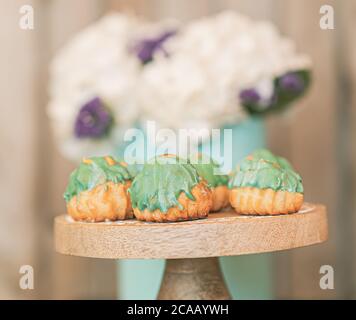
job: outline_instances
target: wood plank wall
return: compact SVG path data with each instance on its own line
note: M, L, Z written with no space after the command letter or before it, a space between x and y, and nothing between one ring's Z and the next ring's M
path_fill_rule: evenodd
M41 154L41 161L49 173L44 178L43 186L50 186L48 202L46 206L40 210L47 232L42 238L46 235L49 245L43 245L41 251L46 251L48 255L52 254L51 281L51 287L43 290L46 294L49 290L54 298L93 298L97 297L104 298L116 298L115 282L116 272L115 264L108 260L103 260L68 257L53 253L52 236L52 229L53 217L65 211L62 195L67 182L68 173L73 170L73 164L66 161L59 155L48 124L43 127L42 131L48 133L45 144L49 146L48 151ZM42 15L43 21L47 27L46 41L44 45L47 52L47 61L49 61L53 54L76 32L94 21L103 14L105 9L102 2L97 0L53 0L48 3L41 0L41 6L45 11ZM48 260L39 258L41 269L44 273L47 268ZM45 87L48 77L46 64L44 65L42 83ZM41 105L45 105L47 101L46 93L42 89ZM43 123L46 123L46 114L42 112Z
M283 298L325 298L335 296L336 291L322 291L319 286L319 270L321 265L328 264L335 266L336 262L336 218L338 185L336 170L336 125L337 121L336 90L336 60L334 47L335 35L335 30L324 31L320 29L319 22L320 17L319 10L324 1L293 1L289 0L276 2L277 22L283 33L293 38L301 51L306 52L312 57L314 65L313 70L313 86L305 99L298 103L292 111L284 116L269 119L269 140L271 147L291 160L303 176L306 193L306 200L324 203L328 207L330 227L330 239L327 244L310 248L304 248L288 252L276 254L276 269L277 295ZM328 1L332 5L336 5L332 1Z
M354 232L356 224L356 201L355 197L356 187L355 163L356 163L355 141L356 105L356 48L354 37L356 17L356 1L337 1L336 30L335 38L336 36L337 72L337 108L338 112L337 135L337 151L339 183L337 204L337 252L339 280L340 284L338 292L340 297L356 297L356 277L355 273L356 259L355 249L356 239Z
M0 226L0 247L1 253L0 298L23 297L68 298L115 297L115 262L109 261L62 257L53 253L52 244L52 218L65 209L61 197L67 177L73 166L59 155L46 118L45 107L47 100L46 87L48 79L47 66L52 54L73 34L108 10L129 10L152 19L171 16L186 20L225 9L234 9L258 19L268 19L275 22L282 32L295 40L299 49L310 54L314 62L314 83L307 97L297 104L293 110L284 115L267 118L269 146L275 151L289 158L303 175L307 199L324 203L328 206L330 226L330 240L325 245L274 254L275 277L275 296L282 298L309 298L356 297L356 274L353 269L356 263L354 228L356 227L355 209L356 153L355 143L356 103L356 45L353 41L356 17L356 0L327 0L335 9L335 30L322 31L319 26L319 8L326 3L322 0L257 0L82 0L3 0L0 6L0 36L3 46L0 55L0 93L3 112L0 118L1 163L0 172L0 206L3 222ZM18 290L18 269L21 264L33 264L39 277L37 290L31 294ZM35 31L18 30L18 8L25 3L35 7ZM319 287L319 267L325 263L335 267L335 291L322 291Z
M34 42L36 36L32 33L27 34L18 27L18 7L9 1L1 5L0 34L1 44L0 63L1 112L0 121L0 164L0 175L1 179L0 188L1 199L0 204L2 221L0 225L0 298L7 298L26 297L26 292L20 289L18 284L20 265L35 264L34 249L35 242L34 225L35 206L33 194L29 191L35 183L35 171L36 161L34 157L28 157L38 146L36 139L36 133L34 129L37 122L37 112L35 105L34 85L32 81L35 76L35 69L33 63L36 53ZM22 52L26 52L25 57Z
M48 63L56 50L76 32L99 17L103 12L102 2L95 0L79 0L75 1L63 0L5 0L0 3L0 38L2 42L0 57L0 89L2 115L0 119L1 160L0 205L3 220L0 226L1 273L0 278L0 298L95 298L116 298L115 280L116 272L115 264L110 261L79 258L71 258L56 254L53 250L53 218L65 210L62 194L73 165L59 155L51 133L46 113L48 74ZM34 267L35 281L35 290L31 291L20 290L18 283L20 265L29 264ZM20 7L26 4L34 7L35 30L22 31L18 26Z

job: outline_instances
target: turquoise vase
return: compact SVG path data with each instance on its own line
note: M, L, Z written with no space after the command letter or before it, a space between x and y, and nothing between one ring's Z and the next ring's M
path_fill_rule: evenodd
M271 267L271 257L267 254L256 255L221 257L220 262L224 277L231 294L234 299L268 299L272 298ZM155 299L158 293L163 274L165 261L161 259L154 260L119 260L118 265L118 293L119 299ZM246 155L255 149L265 146L265 127L262 119L252 117L237 125L227 126L222 129L231 129L232 137L232 148L228 148L227 153L223 156L230 156L232 160L233 166ZM223 134L221 138L223 141Z

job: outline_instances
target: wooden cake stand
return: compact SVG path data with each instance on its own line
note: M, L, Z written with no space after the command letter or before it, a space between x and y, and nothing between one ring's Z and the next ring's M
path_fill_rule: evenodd
M222 278L217 257L268 252L295 248L320 243L326 240L328 234L326 210L323 205L305 203L300 212L288 215L264 216L248 216L238 215L231 209L209 215L208 219L173 223L153 223L130 220L111 222L95 223L75 222L67 215L58 216L55 220L55 247L59 253L84 257L118 259L156 259L161 258L168 259L158 299L229 299L230 296Z

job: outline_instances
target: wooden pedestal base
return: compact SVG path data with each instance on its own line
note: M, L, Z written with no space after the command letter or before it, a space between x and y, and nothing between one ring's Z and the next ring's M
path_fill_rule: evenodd
M224 282L217 258L197 258L195 259L173 259L167 260L165 272L159 293L158 299L163 300L226 300L231 298Z

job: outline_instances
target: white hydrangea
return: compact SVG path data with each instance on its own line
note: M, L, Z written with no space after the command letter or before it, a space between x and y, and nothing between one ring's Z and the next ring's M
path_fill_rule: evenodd
M239 92L244 88L255 87L266 102L273 91L273 79L289 71L311 68L309 58L296 53L293 42L281 36L272 24L267 22L257 22L233 12L224 12L217 15L196 20L180 26L176 21L161 21L155 24L149 24L127 15L116 13L104 17L75 36L55 57L50 68L50 98L48 111L63 154L70 159L77 160L84 156L101 155L116 152L126 129L135 125L138 120L155 120L159 127L178 129L184 128L205 129L219 128L226 124L237 123L246 117L246 112L239 102ZM95 97L99 97L111 110L115 122L108 136L102 139L77 138L74 133L75 121L82 106ZM157 50L152 61L143 65L134 52L134 44L141 39L150 39L178 27L178 33L163 43L164 50Z
M106 16L76 35L55 57L50 67L50 99L48 112L53 124L55 133L60 142L61 150L66 157L76 160L85 155L91 155L112 153L121 138L125 128L133 126L138 117L139 111L134 100L137 80L142 65L129 50L130 41L134 36L135 30L141 27L139 23L135 18L117 13ZM79 111L82 105L98 95L110 108L115 120L115 124L109 136L104 139L77 139L74 134L74 124Z
M263 83L260 87L266 88L266 82L272 83L274 78L286 72L310 67L310 60L305 56L296 54L293 42L280 36L275 27L271 23L253 21L234 12L227 11L214 16L202 18L191 22L180 29L178 35L168 40L165 47L171 56L167 59L159 53L155 58L143 71L140 82L139 99L140 106L145 112L145 118L157 120L161 126L177 128L195 127L218 128L227 123L235 123L244 118L245 114L243 107L239 103L239 90Z

